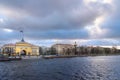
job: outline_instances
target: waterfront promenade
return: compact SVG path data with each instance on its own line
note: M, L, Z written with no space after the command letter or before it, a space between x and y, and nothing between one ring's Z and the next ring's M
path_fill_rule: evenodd
M25 59L41 59L43 57L41 56L23 56L20 58Z

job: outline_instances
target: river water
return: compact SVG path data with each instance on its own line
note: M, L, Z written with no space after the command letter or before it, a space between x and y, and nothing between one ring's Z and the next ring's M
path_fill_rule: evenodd
M120 56L99 56L97 57L83 57L69 58L45 59L28 59L19 61L1 62L0 63L0 80L120 80Z

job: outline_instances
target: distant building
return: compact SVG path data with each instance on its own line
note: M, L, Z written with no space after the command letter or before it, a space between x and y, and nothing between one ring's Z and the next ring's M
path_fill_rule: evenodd
M56 49L56 53L59 55L74 55L73 48L74 50L74 45L68 44L56 44L51 47L55 49Z
M26 42L24 41L19 41L21 42L17 42L14 44L7 44L3 45L3 47L1 49L2 53L6 54L10 54L11 56L11 54L18 55L34 55L32 56L40 55L39 50L39 46L34 45Z
M2 49L1 47L1 51L4 55L5 54L14 55L12 54L17 55L31 55L35 56L40 55L39 51L40 47L29 43L24 41L24 35L22 30L19 32L21 32L22 38L20 42L16 42L15 44L7 44L3 45Z
M15 53L15 44L6 44L2 46L1 49L1 53L6 54L10 54L8 55Z

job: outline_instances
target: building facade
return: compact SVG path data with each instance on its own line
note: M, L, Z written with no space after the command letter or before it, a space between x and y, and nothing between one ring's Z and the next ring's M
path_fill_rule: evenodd
M74 55L74 51L73 48L74 50L74 45L68 44L56 44L51 47L55 49L56 49L56 53L59 55Z
M2 46L1 49L1 53L4 54L10 54L8 55L15 53L15 44L6 44Z
M39 52L39 47L29 43L25 42L17 42L15 46L15 50L17 51L15 51L17 55L40 55Z
M1 50L3 54L8 54L13 55L11 54L18 55L27 55L36 56L40 55L39 50L39 46L34 45L26 42L24 41L19 41L21 42L17 42L14 44L7 44L3 45L3 48L2 46Z

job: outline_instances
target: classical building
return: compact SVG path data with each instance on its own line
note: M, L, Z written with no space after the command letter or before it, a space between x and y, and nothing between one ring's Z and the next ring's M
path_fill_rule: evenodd
M10 54L8 55L15 53L15 44L6 44L2 46L1 49L1 53L6 54Z
M14 44L7 44L3 45L3 48L2 46L1 50L3 54L7 54L12 55L10 54L19 55L31 55L35 56L40 55L39 50L39 46L34 45L24 41L24 40L19 41L21 42L17 42Z
M56 49L56 53L59 55L74 55L74 54L73 50L74 52L73 48L74 50L74 45L68 44L56 44L51 47L55 49Z
M15 45L15 51L17 55L40 55L39 52L39 46L34 45L26 42L17 42Z
M31 55L36 56L40 55L39 50L40 47L29 43L24 41L24 35L22 30L19 32L21 32L22 38L20 42L16 42L15 44L7 44L3 45L3 47L1 49L1 53L5 54L14 55Z
M2 53L6 54L10 54L21 55L31 55L35 56L40 55L39 50L39 46L34 45L27 42L17 42L14 44L7 44L3 45L3 47L1 49Z

